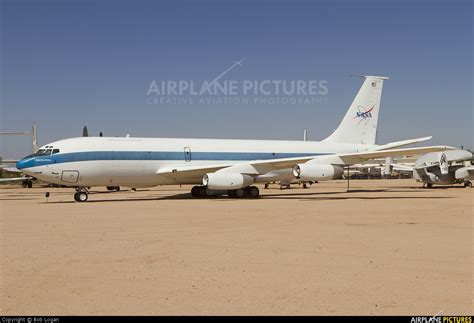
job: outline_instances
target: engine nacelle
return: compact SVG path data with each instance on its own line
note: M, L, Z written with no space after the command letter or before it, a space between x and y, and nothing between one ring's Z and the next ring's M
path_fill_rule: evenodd
M343 171L343 167L335 166L327 164L303 163L305 164L299 164L293 167L293 175L298 178L304 181L322 181L334 179L341 178Z
M468 167L463 167L458 169L455 172L455 178L457 179L468 180L472 180L474 179L472 175L471 176L468 170Z
M254 178L250 176L236 173L208 173L203 176L202 183L210 189L219 190L228 190L237 189L241 188L246 187L254 183Z

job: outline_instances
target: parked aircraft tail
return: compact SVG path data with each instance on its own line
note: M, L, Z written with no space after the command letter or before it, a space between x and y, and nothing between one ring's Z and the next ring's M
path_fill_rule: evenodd
M37 128L36 124L33 124L32 129L32 153L34 154L38 150L37 137Z
M365 144L375 144L376 140L377 128L383 84L384 80L388 79L387 77L373 76L363 76L365 79L360 89L339 126L330 136L323 140L324 142Z

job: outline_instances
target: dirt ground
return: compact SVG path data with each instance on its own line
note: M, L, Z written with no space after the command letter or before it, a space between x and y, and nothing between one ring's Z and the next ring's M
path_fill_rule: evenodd
M90 195L87 203L74 203L71 189L36 188L30 189L0 187L1 261L1 286L0 313L6 315L185 315L244 314L346 315L371 314L444 315L473 313L473 189L459 187L424 189L413 180L368 180L351 182L353 192L347 193L345 181L318 183L307 189L278 190L277 186L261 190L262 198L256 200L220 198L192 199L189 193L190 187L161 187L133 191L107 192L103 190ZM45 199L47 191L52 195Z

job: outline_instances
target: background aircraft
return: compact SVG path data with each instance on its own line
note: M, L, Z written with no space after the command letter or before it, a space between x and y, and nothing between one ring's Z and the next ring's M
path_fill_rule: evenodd
M3 176L0 179L0 183L10 183L21 182L23 187L31 188L33 183L34 178L30 176L24 176L23 173L14 166L18 161L13 159L5 160L0 156L0 172ZM6 131L0 132L0 136L25 135L31 135L31 148L33 154L38 150L37 139L37 129L36 124L33 124L31 131ZM5 175L7 177L3 177Z
M434 152L425 154L415 161L415 165L412 167L395 164L391 164L392 169L396 171L409 171L413 173L413 177L418 181L423 182L423 186L431 188L434 184L439 185L444 185L463 184L467 187L471 187L474 176L474 167L472 164L473 155L471 152L463 150L450 150L443 152Z

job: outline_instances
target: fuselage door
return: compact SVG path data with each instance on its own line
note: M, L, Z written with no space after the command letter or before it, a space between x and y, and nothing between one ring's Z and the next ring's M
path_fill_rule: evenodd
M184 147L184 157L186 162L190 162L191 160L191 149L188 147Z
M64 170L66 171L62 171L61 180L61 181L69 183L75 183L78 181L79 173L78 171L72 170Z

